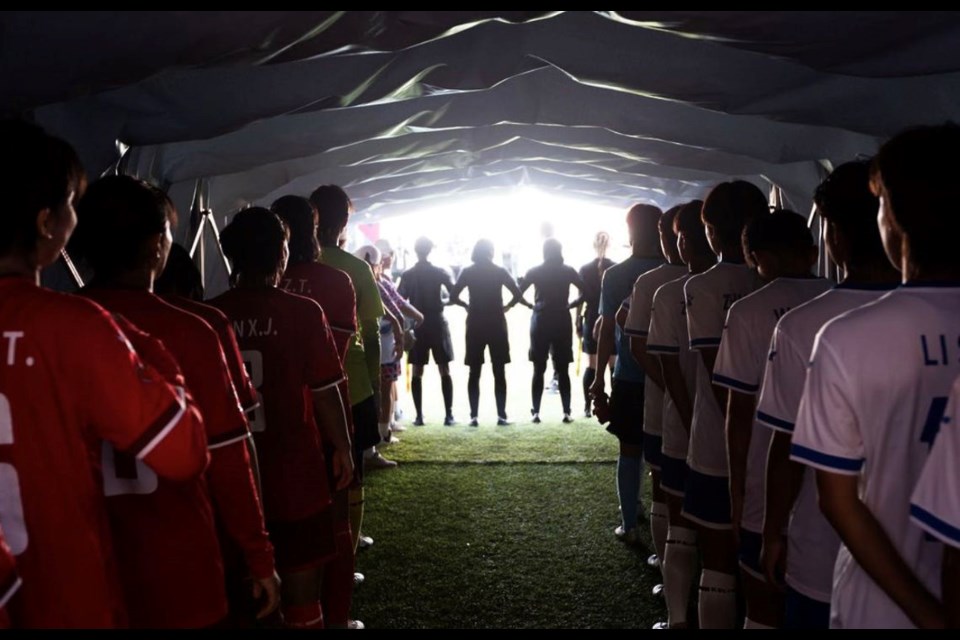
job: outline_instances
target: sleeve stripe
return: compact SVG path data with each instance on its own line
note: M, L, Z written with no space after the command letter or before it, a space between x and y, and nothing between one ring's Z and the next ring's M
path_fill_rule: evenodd
M631 336L640 337L646 337L649 333L647 330L638 329L624 328L624 333Z
M233 444L246 440L251 434L247 428L243 427L217 436L208 440L208 450L213 450L226 447Z
M341 376L341 377L332 382L327 383L323 383L319 385L310 387L310 390L315 392L318 391L323 391L337 386L346 380L346 376Z
M261 403L259 401L255 402L251 405L247 407L243 407L241 408L242 410L245 414L254 411L259 408L261 407Z
M712 379L714 383L740 392L754 394L759 390L759 385L752 385L720 374L714 373Z
M945 543L955 547L960 547L960 529L943 520L916 504L910 504L910 513L911 517L919 526L932 535Z
M17 574L13 573L8 581L1 586L0 587L0 608L4 607L16 592L18 591L22 584L22 580Z
M187 408L184 388L178 386L174 388L177 394L177 399L141 436L127 451L132 454L138 459L144 459L179 423L185 413Z
M864 463L864 459L854 459L831 455L819 452L801 445L793 444L791 448L791 458L818 468L829 471L835 471L847 473L859 473Z
M680 350L679 347L674 346L660 345L655 345L647 344L647 352L650 353L675 354L678 354Z
M719 346L721 342L720 336L715 338L704 338L692 339L689 343L691 348L694 348L704 346Z
M348 327L342 327L330 325L331 331L335 332L344 333L352 335L356 332L355 328L351 327L347 328Z
M774 429L790 433L794 432L794 423L776 417L761 411L757 411L757 421L762 423Z

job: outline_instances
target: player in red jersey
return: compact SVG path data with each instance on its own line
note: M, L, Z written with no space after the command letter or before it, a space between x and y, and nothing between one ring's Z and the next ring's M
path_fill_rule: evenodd
M245 441L249 436L246 419L239 407L217 334L202 320L167 303L151 292L155 278L163 270L171 242L170 226L176 215L171 202L163 192L131 177L113 175L92 185L80 204L77 245L97 275L83 294L124 317L163 343L177 361L204 418L212 460L204 480L172 486L114 456L104 455L104 480L131 622L136 627L205 627L221 621L227 613L222 558L216 532L216 522L243 552L248 569L255 580L254 590L265 594L260 616L276 609L279 591L271 546L266 533Z
M88 300L47 291L39 286L39 271L58 259L77 222L72 202L83 185L83 173L75 154L67 144L23 123L1 123L0 134L6 153L17 160L0 173L0 184L7 197L0 220L0 496L0 520L24 584L7 605L14 627L73 627L96 628L125 626L126 616L97 462L103 440L164 479L187 482L201 474L207 462L206 439L199 414L182 391L167 385L154 369L144 366L105 310Z
M328 320L342 363L356 329L356 296L349 276L338 269L318 262L321 249L316 238L317 212L307 198L292 195L280 197L270 208L282 219L289 229L289 261L280 285L288 292L308 297L320 304ZM349 489L333 491L333 511L337 548L336 556L324 565L322 603L326 627L344 627L348 624L354 583L354 550L349 515ZM348 383L345 379L340 385L341 397L349 398ZM348 411L346 417L353 436L352 414ZM326 443L328 452L331 445Z
M353 476L350 438L339 385L345 376L323 309L313 300L284 292L277 287L288 261L287 231L279 217L263 208L241 210L222 234L223 249L235 268L231 278L234 288L210 302L227 315L234 324L245 359L251 364L253 380L261 395L264 410L261 420L251 423L261 461L265 513L271 537L277 549L277 563L282 576L283 613L288 627L322 628L321 596L323 565L336 554L331 493L348 488ZM322 442L332 444L329 473Z
M231 380L242 408L245 413L255 410L258 403L256 391L252 384L248 372L240 355L235 333L231 324L224 314L215 308L202 302L204 296L202 278L186 249L177 244L172 243L164 271L155 283L154 291L169 303L202 319L217 333L224 353Z

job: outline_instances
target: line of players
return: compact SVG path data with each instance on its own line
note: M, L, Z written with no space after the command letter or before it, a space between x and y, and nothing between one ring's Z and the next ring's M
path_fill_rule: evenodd
M960 423L960 269L956 146L960 127L947 125L907 131L886 143L872 161L840 165L818 188L815 197L827 250L839 270L839 285L810 275L818 253L806 221L793 211L769 211L763 193L745 181L718 184L705 199L676 207L659 217L659 232L666 263L642 272L620 311L618 362L631 355L647 379L616 372L608 413L601 373L593 388L598 414L622 443L617 479L623 520L616 535L634 542L641 467L639 447L652 471L651 531L659 558L669 619L658 628L687 628L689 595L700 558L698 627L731 629L738 623L737 590L740 586L746 605L745 628L909 628L960 625ZM629 273L642 268L643 254L607 270L602 293L601 368ZM636 206L627 218L632 237L640 239L657 212Z
M360 389L349 355L359 343L355 311L366 288L353 287L346 273L320 263L318 241L335 244L347 223L349 200L338 187L320 187L313 202L276 203L276 211L253 207L238 213L222 234L222 246L233 267L230 290L204 306L186 297L197 288L190 278L170 276L165 297L153 293L171 251L176 212L165 193L129 176L104 177L86 189L82 166L70 145L29 124L4 120L0 133L11 162L0 176L7 198L0 219L0 519L5 542L0 548L0 605L6 606L2 623L13 627L174 628L253 625L256 619L295 628L348 627L358 527L362 450L378 431L371 389ZM75 296L41 288L39 271L56 261L72 236L71 246L93 271L93 279ZM304 297L287 293L280 285L294 282ZM337 261L337 251L324 249L324 260Z

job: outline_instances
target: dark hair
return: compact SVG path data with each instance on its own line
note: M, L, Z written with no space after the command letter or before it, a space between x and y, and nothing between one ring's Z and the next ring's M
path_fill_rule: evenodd
M663 212L658 220L658 231L662 234L671 235L675 235L673 224L676 217L681 208L685 205L681 204L678 204Z
M144 250L146 240L165 231L168 222L172 228L176 225L176 211L171 200L162 190L133 177L120 175L101 178L91 185L77 207L78 224L70 247L86 260L100 278L113 276L139 267L147 257Z
M562 264L563 262L562 244L556 238L547 238L543 244L543 253L544 261L552 263Z
M739 243L743 228L754 218L768 213L769 209L766 197L757 186L742 180L720 183L712 189L704 202L701 215L704 223L712 226L716 236L723 245L727 246Z
M284 242L288 239L288 230L284 223L276 214L265 208L259 207L251 207L237 212L221 234L221 243L225 254L232 264L231 282L236 283L241 275L250 279L264 278L277 273L282 263Z
M197 301L202 301L204 297L204 290L202 277L198 269L185 248L178 244L172 244L164 271L154 283L154 291L161 295L177 295Z
M471 257L471 261L475 263L483 261L492 261L495 253L493 242L488 239L479 239L476 243L472 251Z
M756 217L746 224L742 233L742 239L745 251L754 252L762 251L797 255L810 250L814 245L813 237L804 217L792 211L784 209L777 209L770 214Z
M429 255L434 246L433 242L428 237L420 237L415 241L414 250L418 257L424 258Z
M286 195L274 201L270 208L272 212L279 216L289 229L290 237L290 264L297 264L317 261L320 255L320 247L316 237L316 225L317 213L310 201L304 197L292 195Z
M672 227L674 233L678 235L682 232L692 252L697 255L713 254L707 240L701 215L703 204L702 200L694 200L680 207L675 216Z
M656 206L648 204L636 204L631 207L628 212L626 218L626 223L631 230L636 229L645 233L651 235L656 231L662 211Z
M49 135L39 127L17 120L1 120L0 125L0 138L7 161L4 165L0 184L5 195L0 235L0 255L6 255L14 251L33 251L38 241L36 224L38 212L48 208L55 214L64 206L70 193L79 198L85 186L84 170L73 148L63 140Z
M960 148L960 127L952 123L923 127L908 130L897 135L883 145L874 159L873 174L882 182L892 215L909 240L910 260L921 266L955 266L960 260L956 245L960 229L960 219L955 210L960 204L960 182L957 177L960 170L957 153Z
M870 170L868 161L853 161L838 166L817 188L814 195L814 201L820 216L836 226L846 242L852 264L870 264L887 261L877 222L879 199L870 191Z
M345 227L353 207L352 202L347 193L340 187L336 185L323 185L314 190L311 194L309 199L312 205L316 208L318 216L318 230L322 232L338 231Z

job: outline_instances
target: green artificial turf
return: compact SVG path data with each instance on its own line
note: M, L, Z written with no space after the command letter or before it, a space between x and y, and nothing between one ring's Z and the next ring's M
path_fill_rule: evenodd
M616 440L593 421L583 420L573 425L552 424L508 426L411 427L401 435L402 443L384 449L385 455L400 462L398 469L368 473L364 533L375 538L375 545L358 556L358 570L366 574L366 581L354 591L354 615L372 628L646 628L666 617L662 601L649 592L659 580L659 573L645 565L651 549L646 521L641 526L642 543L633 549L618 542L612 533L619 520L615 483Z

